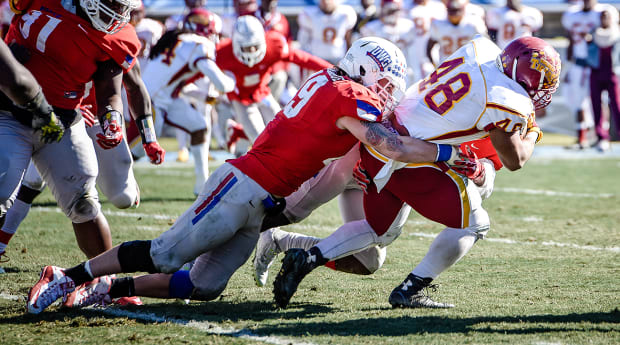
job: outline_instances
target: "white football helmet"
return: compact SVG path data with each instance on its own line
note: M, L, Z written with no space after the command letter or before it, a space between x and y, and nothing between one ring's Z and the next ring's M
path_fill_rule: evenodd
M114 34L120 30L129 22L131 11L140 7L141 3L139 0L80 0L80 5L90 20L92 25L94 28L107 34Z
M405 78L407 67L404 55L400 49L392 43L382 38L376 37L364 37L355 41L348 50L344 58L339 62L338 66L348 74L352 79L360 81L365 86L377 93L382 103L383 109L383 114L390 114L404 95L406 84Z
M232 35L233 53L238 60L249 67L251 67L262 61L266 52L266 42L264 29L260 21L254 16L244 15L246 16L240 16L235 23Z

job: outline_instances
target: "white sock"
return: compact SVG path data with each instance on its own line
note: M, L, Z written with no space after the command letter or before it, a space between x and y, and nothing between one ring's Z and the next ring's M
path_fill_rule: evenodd
M208 177L209 172L208 169L208 152L209 148L207 143L203 143L198 145L192 145L190 148L194 159L196 179L195 180L194 194L198 194L202 188Z
M427 253L420 263L415 267L412 273L423 278L430 278L434 279L447 269L457 262L472 248L476 241L477 237L476 233L465 229L446 228L434 239Z
M373 245L379 244L378 237L370 225L364 220L355 221L344 224L340 228L316 245L325 259L334 260L356 253Z
M28 214L31 207L31 204L26 203L18 199L16 199L13 205L8 211L6 215L5 222L2 228L0 235L0 252L3 252L7 246L11 238L16 232L19 226Z
M190 137L190 135L184 131L180 130L179 128L175 129L176 139L177 137L179 151L188 149L187 148Z
M288 232L278 229L273 229L273 237L279 249L283 252L293 248L301 248L305 250L308 250L323 239L298 233Z

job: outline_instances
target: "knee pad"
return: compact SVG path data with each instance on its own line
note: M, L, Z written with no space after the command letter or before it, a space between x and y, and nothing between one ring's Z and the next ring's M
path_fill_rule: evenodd
M118 255L118 259L123 273L144 272L153 273L157 273L150 255L151 241L132 241L123 243L119 246Z
M93 220L98 214L100 210L100 206L97 195L93 196L90 192L88 192L81 196L74 202L69 211L67 215L73 223L84 223Z

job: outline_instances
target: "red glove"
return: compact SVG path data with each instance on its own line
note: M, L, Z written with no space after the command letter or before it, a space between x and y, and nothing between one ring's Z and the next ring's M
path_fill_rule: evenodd
M95 116L92 112L92 105L80 105L80 110L86 126L90 128L91 127L95 124Z
M460 159L455 160L453 165L451 165L452 170L460 174L465 176L471 180L477 185L483 185L485 178L485 169L481 162L478 159L477 155L468 147L467 154L459 154Z
M358 160L353 170L353 177L358 185L359 185L364 192L365 193L367 193L367 189L369 184L371 183L371 178L367 171L362 167L361 163L361 159L359 160Z
M103 134L99 133L97 135L97 143L104 149L110 149L115 147L120 144L123 138L122 131L122 115L117 111L110 109L100 119L101 129L102 127Z
M151 143L143 144L143 147L152 164L157 165L163 163L165 154L165 150L157 143L159 142L149 142Z

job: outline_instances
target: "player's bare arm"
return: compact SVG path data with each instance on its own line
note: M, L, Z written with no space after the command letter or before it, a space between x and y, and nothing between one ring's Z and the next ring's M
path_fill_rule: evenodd
M123 75L123 84L127 92L129 109L131 110L131 114L134 119L136 119L141 115L148 114L152 114L151 101L148 91L141 77L141 70L138 59L129 71Z
M513 171L520 169L530 158L533 152L535 144L539 134L533 131L527 132L526 136L522 140L519 132L505 132L499 129L493 129L489 131L489 135L494 146L502 162L507 169Z
M437 43L438 42L431 38L429 38L427 45L426 51L426 55L431 63L435 66L436 66L432 56L432 50Z
M106 113L106 107L108 106L117 111L122 112L123 109L121 95L121 89L123 77L122 68L117 63L112 60L107 60L98 64L98 68L93 77L93 80L96 92L96 97L98 108L98 115L100 117Z
M415 138L404 136L400 136L391 132L381 124L363 121L350 117L342 117L337 120L337 125L341 128L347 129L350 132L359 140L363 143L373 147L382 154L389 158L397 161L413 163L432 162L437 159L437 145Z
M33 99L39 90L38 84L33 76L27 69L20 65L18 61L14 58L10 50L4 42L0 42L0 75L4 76L0 80L0 90L8 96L17 104L24 104Z

